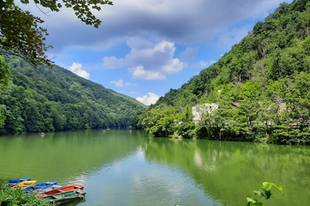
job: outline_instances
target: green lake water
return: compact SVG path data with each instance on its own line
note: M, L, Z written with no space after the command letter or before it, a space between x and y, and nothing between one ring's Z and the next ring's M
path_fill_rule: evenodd
M163 206L172 206L176 204L183 206L246 206L246 197L253 197L253 190L259 190L262 182L267 181L280 184L285 186L283 197L278 190L273 190L271 200L262 200L266 206L289 206L310 205L310 147L304 146L294 146L272 145L237 142L224 142L201 140L180 140L148 137L142 131L116 130L91 130L70 132L48 133L43 138L38 134L31 134L16 136L0 136L0 182L21 177L29 177L39 182L56 180L61 186L76 183L85 185L86 197L85 202L73 202L65 206L146 206L150 205Z

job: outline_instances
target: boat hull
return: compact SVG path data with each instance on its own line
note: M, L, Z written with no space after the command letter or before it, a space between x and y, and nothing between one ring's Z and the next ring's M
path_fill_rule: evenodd
M10 187L12 187L24 181L29 181L32 179L30 178L19 178L8 182L7 185Z
M72 185L66 186L53 190L41 193L36 194L37 197L44 197L56 195L56 194L70 191L75 190L83 190L84 188L84 186L78 184L74 184Z
M57 186L57 181L48 181L44 182L31 186L25 188L26 193L40 193L49 191L55 189L59 188L62 186Z
M85 199L86 192L82 190L78 189L77 190L67 191L68 192L59 193L55 195L49 196L44 197L44 199L46 199L51 203L57 205L72 201L77 200L81 200Z
M35 180L31 180L27 181L23 181L11 187L13 188L17 188L18 187L23 189L27 187L35 185L37 181Z

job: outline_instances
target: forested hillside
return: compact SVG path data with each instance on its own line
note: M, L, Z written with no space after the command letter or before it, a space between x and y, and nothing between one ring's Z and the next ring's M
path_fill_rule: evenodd
M148 132L157 136L169 136L176 132L178 136L204 138L222 140L253 141L289 144L310 143L310 42L310 5L309 0L295 0L291 4L283 3L277 8L275 12L267 16L263 22L257 22L250 33L237 44L216 63L201 71L199 75L195 76L180 88L176 90L171 90L146 112L138 117L137 124L143 127ZM214 103L220 107L211 113L206 112L202 115L201 120L197 125L192 124L191 106L204 103Z
M8 86L0 85L0 134L30 132L40 132L84 129L115 128L124 128L130 125L133 117L138 113L146 110L146 106L134 99L105 88L102 86L80 77L67 70L57 66L51 68L43 66L34 67L22 59L10 56L6 58L6 62L10 67L10 80Z

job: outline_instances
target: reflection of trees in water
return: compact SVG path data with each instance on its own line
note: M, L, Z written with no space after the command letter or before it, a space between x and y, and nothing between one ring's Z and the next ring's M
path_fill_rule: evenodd
M269 201L270 205L289 205L288 202L295 200L290 204L304 203L309 201L305 192L305 188L309 188L310 182L307 177L310 175L310 151L309 147L272 145L235 142L204 141L163 139L148 139L145 149L145 154L147 159L153 161L179 167L193 178L198 187L202 187L206 193L216 200L222 200L224 204L241 205L245 203L245 196L251 194L255 188L260 187L261 183L265 181L269 181L283 185L289 188L284 191L286 197L279 197Z
M75 177L78 177L82 174L86 174L95 172L99 170L103 167L123 158L135 151L145 140L143 134L140 135L138 131L134 131L130 134L128 130L110 130L103 133L102 130L89 130L87 131L76 131L53 133L47 133L43 139L38 134L34 134L5 138L0 138L0 157L11 157L9 158L0 158L0 174L7 173L11 176L28 175L40 181L45 181L48 179L60 181L58 183L66 182ZM134 134L138 136L135 138L129 136Z

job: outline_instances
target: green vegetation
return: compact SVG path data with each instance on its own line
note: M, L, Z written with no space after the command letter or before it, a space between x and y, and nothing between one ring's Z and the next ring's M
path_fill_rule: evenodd
M33 15L28 11L24 11L17 5L22 4L28 4L30 0L20 0L19 2L12 0L8 0L4 1L0 1L0 55L13 55L18 56L30 62L35 65L46 64L51 67L52 61L48 59L45 53L51 46L47 46L44 41L47 39L44 37L48 35L47 30L40 26L44 21L40 18ZM48 9L51 11L58 12L63 7L69 8L73 10L77 18L88 25L92 25L97 28L98 28L101 22L93 13L95 11L100 11L102 5L112 5L113 3L108 0L95 0L81 1L59 0L49 1L51 0L32 0L37 5ZM0 82L8 73L8 71L3 69L0 58Z
M51 131L86 129L111 128L123 128L129 125L131 120L136 112L145 110L145 106L134 100L126 96L118 94L110 90L74 75L70 72L56 66L51 71L52 61L48 59L45 53L51 46L45 44L45 36L48 36L47 30L41 27L43 20L38 17L34 16L28 11L24 11L19 7L17 2L12 0L0 1L0 45L0 134L13 133ZM70 8L75 12L76 17L86 24L91 25L97 28L101 22L93 13L93 11L100 11L102 5L112 5L112 1L106 0L72 1L64 0L57 0L53 1L45 0L34 0L33 3L57 12L63 7ZM28 4L30 0L21 0L20 3L24 4Z
M2 184L1 186L0 184L0 205L9 206L27 205L38 206L48 206L52 205L46 200L41 198L38 198L34 195L26 195L25 191L19 188L9 188L6 184Z
M218 104L218 108L210 113L206 112L201 115L201 120L194 128L191 126L187 127L188 134L183 137L205 138L215 140L250 141L284 144L310 144L310 138L310 30L310 2L306 0L295 0L291 4L283 3L277 8L275 12L266 17L264 22L257 22L251 32L239 43L233 46L231 51L224 55L218 62L203 70L180 88L176 90L172 89L145 113L139 115L137 125L143 127L147 132L156 136L170 136L179 130L180 115L185 114L188 107L208 103ZM187 128L182 128L183 133Z
M258 191L254 191L254 196L258 195L256 196L262 197L266 199L268 199L270 198L272 194L271 193L271 189L274 188L278 189L281 192L283 192L283 186L272 183L267 182L263 182L262 185L261 189ZM247 197L247 202L248 202L247 206L252 206L250 205L257 206L264 206L264 204L256 199Z
M10 134L28 132L40 132L87 129L114 128L125 128L130 125L133 118L138 111L142 112L146 110L146 106L134 99L105 88L102 86L80 77L65 69L55 66L51 69L46 66L39 66L35 68L24 60L11 56L6 58L6 64L9 65L11 73L7 87L0 84L0 134Z

